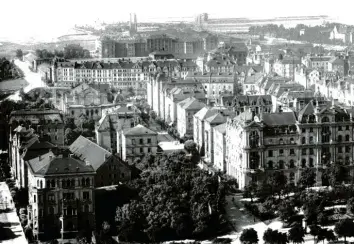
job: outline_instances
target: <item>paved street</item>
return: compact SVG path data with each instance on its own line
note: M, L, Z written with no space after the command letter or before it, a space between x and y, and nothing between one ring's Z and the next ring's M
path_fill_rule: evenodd
M25 88L24 86L24 92L26 93L35 88L42 87L47 87L47 85L41 80L40 75L39 73L35 73L31 71L28 67L28 63L20 61L21 60L15 60L15 64L24 72L25 77L24 77L28 84ZM20 100L19 94L19 90L12 95L8 97L8 99L16 101Z
M5 240L0 241L1 243L6 244L26 244L28 243L26 239L25 238L20 222L15 210L10 191L8 187L5 182L0 182L0 209L3 210L7 208L11 208L13 210L9 212L0 213L0 222L5 225L5 227L10 229L14 234L14 238L13 239Z

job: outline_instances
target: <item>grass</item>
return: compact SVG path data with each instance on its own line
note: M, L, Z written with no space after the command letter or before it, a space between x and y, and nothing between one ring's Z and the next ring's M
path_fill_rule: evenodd
M0 84L0 90L4 91L5 90L18 90L28 85L28 83L25 79L21 78L13 80L9 80L1 81Z

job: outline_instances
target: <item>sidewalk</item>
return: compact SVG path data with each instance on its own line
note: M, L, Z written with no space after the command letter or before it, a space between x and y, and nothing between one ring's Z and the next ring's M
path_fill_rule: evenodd
M3 224L9 237L7 240L2 240L3 237L0 237L0 243L7 244L26 244L28 243L26 239L18 217L14 205L10 191L8 187L5 182L0 182L0 210L4 211L7 208L12 210L0 213L0 223Z

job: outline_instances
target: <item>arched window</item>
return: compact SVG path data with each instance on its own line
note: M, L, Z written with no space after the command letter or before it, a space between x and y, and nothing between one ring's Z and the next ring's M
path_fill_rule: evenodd
M85 186L85 179L83 177L81 180L81 186Z
M314 143L314 138L315 137L311 136L309 138L309 143L312 144Z
M350 136L348 135L345 136L345 141L349 141L350 140Z
M306 159L302 159L301 164L302 168L306 168Z
M43 187L43 181L40 181L40 189L44 188Z
M330 122L328 117L323 117L321 121L323 123L325 123Z
M270 161L268 163L268 169L273 169L273 163L274 162Z
M289 168L295 168L295 164L294 160L290 160L289 164Z
M69 187L70 187L70 182L69 178L66 182L66 186Z
M339 135L338 138L338 142L342 142L342 135Z
M46 188L50 188L51 186L50 181L48 179L46 182Z
M284 161L280 160L278 163L278 168L280 169L284 169Z
M296 143L294 141L294 138L290 138L290 143L292 144Z
M250 147L257 147L259 144L259 136L257 131L251 131L249 137L249 143Z
M55 180L51 180L51 185L54 189L56 187Z
M39 183L40 184L38 179L37 182L37 187L39 187Z
M306 143L306 138L304 137L303 136L301 140L303 145L304 144Z
M280 139L279 142L279 144L284 144L284 143L283 139Z

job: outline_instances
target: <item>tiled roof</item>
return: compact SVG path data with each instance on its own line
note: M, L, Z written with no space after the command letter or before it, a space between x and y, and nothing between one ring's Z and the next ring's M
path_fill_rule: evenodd
M177 104L179 105L183 108L181 109L190 110L197 110L202 109L205 105L204 103L200 102L195 98L193 97L191 97L184 100Z
M226 134L226 123L225 123L218 125L215 127L214 128L215 130L223 134Z
M38 157L28 161L29 166L34 174L45 175L69 174L88 173L94 174L95 171L91 165L79 160L75 159L71 157L55 157L53 153L49 152L40 158Z
M221 114L222 113L218 113L216 114L215 114L205 119L205 121L211 124L216 124L225 123L226 121L226 117Z
M263 121L266 125L271 126L291 125L297 124L296 123L296 118L294 112L283 112L281 113L263 113Z
M72 153L83 161L86 161L96 170L104 163L111 154L110 152L93 142L86 138L82 136L80 136L70 145L69 149Z
M158 133L149 129L144 126L140 124L124 132L124 133L125 136L130 135L128 136L150 135L157 135Z
M199 119L202 120L203 120L217 113L218 111L215 109L214 109L207 107L203 107L202 109L197 112L194 116Z

